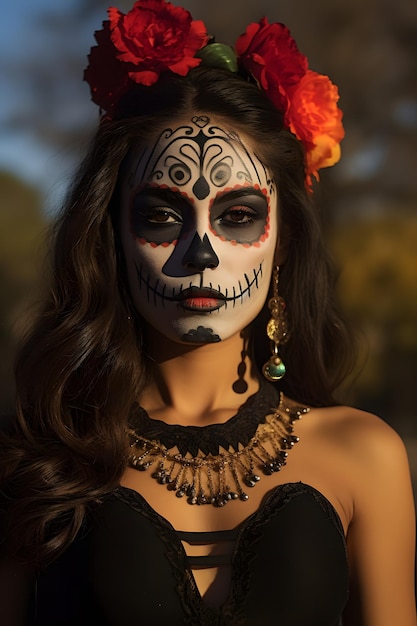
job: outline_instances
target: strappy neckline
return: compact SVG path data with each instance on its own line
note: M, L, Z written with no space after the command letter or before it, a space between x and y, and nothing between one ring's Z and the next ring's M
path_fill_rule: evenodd
M212 608L207 605L198 587L185 550L180 537L181 531L177 531L170 522L156 511L138 491L120 485L113 493L116 498L147 518L159 529L159 535L165 546L165 551L173 569L178 593L182 600L183 608L192 623L217 624L219 616L236 618L243 617L238 615L244 604L244 598L249 589L249 560L254 555L253 547L262 532L262 527L295 497L304 494L311 495L338 532L346 552L346 541L340 516L330 501L319 491L309 484L301 482L285 483L276 486L266 493L259 508L232 529L225 529L236 533L231 562L232 566L228 596L223 604L216 608ZM250 541L246 542L245 549L241 548L250 535Z
M267 491L258 508L234 527L229 529L221 529L218 531L195 531L195 535L200 534L209 534L220 533L236 535L251 519L265 507L270 505L270 500L274 498L276 491L280 496L282 492L285 496L290 496L284 504L294 495L298 495L304 493L309 493L320 504L322 508L329 516L342 536L346 540L343 524L339 514L334 506L326 496L320 491L311 485L302 481L282 483ZM155 516L164 522L171 530L177 534L181 533L185 535L194 533L194 531L175 529L171 522L155 510L144 497L144 496L134 489L120 485L113 492L114 495L130 506L136 499L148 509ZM120 496L125 493L126 497ZM133 504L132 508L136 508Z

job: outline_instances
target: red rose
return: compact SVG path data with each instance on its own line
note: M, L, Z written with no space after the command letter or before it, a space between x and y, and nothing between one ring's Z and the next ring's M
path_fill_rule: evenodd
M307 166L307 173L317 175L317 170L334 164L340 159L340 142L344 136L344 131L342 123L342 112L338 107L339 94L337 88L328 77L309 70L303 77L291 93L290 104L286 114L285 122L290 129L306 146Z
M132 81L146 85L152 85L157 81L161 73L167 70L185 76L190 69L201 64L201 59L193 57L197 51L206 45L208 38L205 26L202 21L193 21L189 12L183 8L174 6L164 0L138 0L130 11L125 15L115 8L108 8L109 21L103 22L103 30L97 31L95 35L98 45L92 48L89 57L89 65L85 71L84 78L90 85L92 93L92 100L111 115L115 106L121 97L129 88Z
M111 33L111 40L117 51L116 55L119 60L129 64L129 76L134 82L150 85L157 81L161 72L168 69L184 77L192 67L198 66L201 61L194 56L208 41L205 25L202 21L193 21L189 12L180 7L176 7L164 0L138 0L130 12L125 15L113 7L108 10Z
M297 46L288 29L285 25L278 23L269 24L267 18L263 17L259 23L253 23L248 26L245 33L239 37L236 43L236 52L242 65L250 72L278 109L285 112L287 108L288 97L287 93L289 88L298 83L307 70L307 58L299 52Z
M124 64L117 60L115 54L114 47L110 39L110 23L107 21L103 23L103 30L95 31L95 37L98 45L91 48L89 59L89 64L84 73L84 78L89 84L91 89L92 99L95 103L111 115L114 107L121 97L127 90L130 84L130 80Z

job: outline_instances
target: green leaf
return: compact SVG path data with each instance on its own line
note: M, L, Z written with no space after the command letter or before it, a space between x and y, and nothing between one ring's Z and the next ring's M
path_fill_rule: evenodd
M208 67L212 68L225 69L236 73L238 70L237 58L233 48L225 44L219 43L212 43L199 50L195 56L202 59L202 65Z

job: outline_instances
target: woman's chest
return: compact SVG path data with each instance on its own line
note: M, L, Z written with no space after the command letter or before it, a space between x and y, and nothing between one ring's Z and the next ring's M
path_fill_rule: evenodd
M180 532L161 516L135 491L122 487L100 505L91 520L88 530L38 582L38 609L40 618L37 624L48 625L61 623L79 625L96 622L83 622L84 615L99 616L97 623L113 626L150 622L157 624L219 624L276 625L278 617L284 626L336 626L347 599L348 577L345 544L339 518L330 503L318 492L307 485L297 483L281 485L270 492L258 510L231 532L221 533ZM56 615L48 621L48 611L52 610L51 597L61 596L60 609L73 617L61 622ZM210 578L212 572L211 582L204 588L201 582ZM205 577L199 579L198 571L206 571Z

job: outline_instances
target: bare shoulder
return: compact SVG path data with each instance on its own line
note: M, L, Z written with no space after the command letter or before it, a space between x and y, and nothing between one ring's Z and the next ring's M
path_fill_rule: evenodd
M416 622L413 581L415 545L415 518L409 466L405 447L397 432L382 419L370 413L346 406L337 406L325 408L313 408L300 424L300 441L302 434L308 442L308 458L314 458L315 466L321 464L323 485L339 504L342 514L346 513L347 543L351 581L350 599L343 622L347 626L391 626L395 624L415 626Z
M347 540L351 579L351 594L344 621L347 626L362 624L374 626L389 626L393 624L416 625L414 594L415 519L412 488L407 453L403 442L395 430L379 417L353 408L340 406L311 412L323 440L328 442L327 448L335 473L343 476L342 483L350 493L352 504Z
M381 418L373 414L347 406L336 406L322 409L311 409L309 416L312 439L320 449L329 466L337 468L337 476L350 498L354 511L363 510L374 503L376 498L390 497L394 500L403 495L408 501L412 492L409 464L406 448L401 438L396 431Z
M396 431L381 418L371 413L347 406L334 406L329 408L312 409L309 416L311 420L313 429L316 435L338 449L339 453L348 455L354 463L367 469L368 473L373 468L379 471L383 468L392 468L397 465L401 466L408 465L407 454L403 441Z

